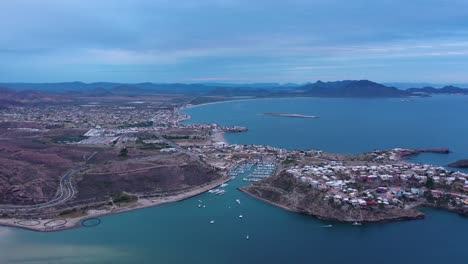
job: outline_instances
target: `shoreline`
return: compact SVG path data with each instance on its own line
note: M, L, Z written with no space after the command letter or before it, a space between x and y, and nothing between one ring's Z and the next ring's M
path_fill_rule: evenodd
M136 203L128 206L109 211L93 209L98 213L84 215L82 216L67 218L67 217L52 219L26 219L6 218L4 219L0 218L0 226L15 228L37 232L57 232L82 227L81 222L89 219L114 215L130 212L137 210L153 207L170 203L178 202L192 198L208 191L209 190L219 186L233 179L232 177L225 177L190 191L183 193L167 197L154 199L146 198L138 199ZM51 227L44 226L45 224L59 220L66 220L64 224ZM35 221L40 223L32 226L17 224L21 221Z
M219 101L211 102L199 104L192 105L192 104L182 106L180 109L180 111L194 108L208 105L212 105L231 102L248 101L255 100L270 99L274 99L272 98L245 98L243 99L238 99Z
M308 212L299 210L298 209L290 208L284 205L276 203L256 195L249 192L250 191L244 190L242 186L241 188L238 188L240 191L249 196L260 201L275 207L294 213L305 214L303 215L311 216L319 220L323 221L327 221L345 224L353 223L354 221L341 220L337 218L330 218L315 214L312 214ZM414 220L420 220L425 218L425 214L418 211L418 215L413 217L411 216L403 216L392 218L375 220L373 221L360 221L360 223L367 224L372 224L387 223L403 221ZM416 208L423 207L431 208L429 206L425 206L417 205ZM447 211L451 212L450 210Z
M391 99L406 98L404 97L370 97L372 98L364 97L331 97L309 96L287 96L285 97L265 97L257 98L259 97L251 98L245 98L235 99L228 98L228 100L217 101L198 104L187 104L180 107L179 110L183 111L182 110L194 108L202 106L211 105L230 102L247 101L255 100L274 99L292 99L303 98L332 99L340 98L351 99ZM407 98L425 98L427 97L415 96L411 96Z
M226 140L225 135L226 132L222 131L218 131L212 135L212 139L213 143L220 143L226 145L230 145L228 141Z

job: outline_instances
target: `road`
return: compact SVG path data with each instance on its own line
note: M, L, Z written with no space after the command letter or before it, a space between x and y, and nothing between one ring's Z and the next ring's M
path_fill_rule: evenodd
M76 168L66 173L60 178L60 182L57 196L51 200L43 203L31 205L0 205L0 210L27 210L40 209L52 207L62 204L72 199L75 196L76 192L72 182L72 177L87 167L82 165L82 167Z
M167 139L160 135L157 135L158 139L166 143L166 144L179 151L186 154L196 160L198 160L198 155L189 151L185 149L173 142Z

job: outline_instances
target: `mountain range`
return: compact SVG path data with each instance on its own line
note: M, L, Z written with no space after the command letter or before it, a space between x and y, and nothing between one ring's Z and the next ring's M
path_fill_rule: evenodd
M173 83L164 84L152 83L138 83L134 84L101 82L91 83L75 82L53 83L0 83L0 101L0 105L5 105L53 101L63 101L74 95L102 97L115 95L124 96L132 96L166 94L182 94L190 96L213 96L232 97L245 96L261 98L266 97L349 97L362 98L395 97L428 96L435 94L468 94L468 89L452 86L446 86L442 88L427 87L419 88L400 89L367 80L345 80L341 81L325 82L320 81L299 85L288 84L284 85L274 83L268 84L235 85L213 84L195 84Z

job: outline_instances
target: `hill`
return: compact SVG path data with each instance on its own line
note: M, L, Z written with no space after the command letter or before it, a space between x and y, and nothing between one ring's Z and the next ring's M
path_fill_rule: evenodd
M306 85L298 88L304 95L319 97L404 97L412 95L410 92L387 86L367 80L360 80L356 81L352 80L344 80L346 81L326 82L318 81L315 83Z

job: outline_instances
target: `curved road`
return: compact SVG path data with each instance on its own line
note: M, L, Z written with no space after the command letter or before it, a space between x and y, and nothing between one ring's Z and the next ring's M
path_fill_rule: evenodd
M64 203L68 201L74 197L76 193L76 191L72 183L72 179L74 175L78 173L87 167L83 166L72 170L63 175L60 180L60 184L58 190L58 195L50 201L38 204L30 205L0 205L0 210L27 210L47 208L59 205Z

